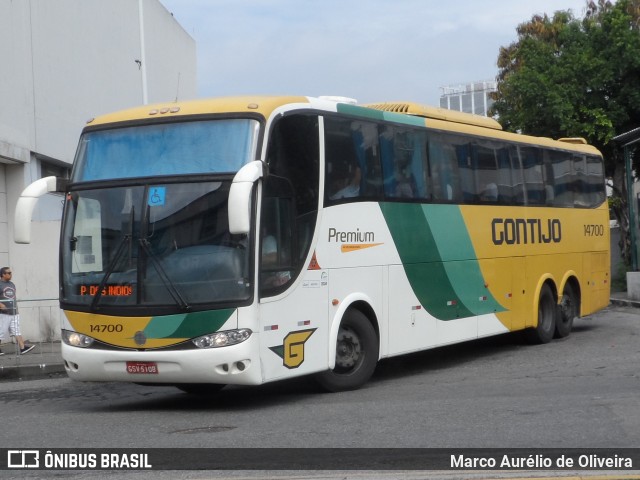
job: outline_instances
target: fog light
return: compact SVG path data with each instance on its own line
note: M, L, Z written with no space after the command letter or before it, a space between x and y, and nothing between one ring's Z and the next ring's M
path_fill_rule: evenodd
M195 345L199 348L218 348L238 344L243 342L249 338L252 333L251 329L239 329L237 330L230 330L211 334L199 337L192 340Z
M93 338L79 333L71 331L63 330L61 336L64 343L71 346L82 348L86 348L91 346L94 342Z

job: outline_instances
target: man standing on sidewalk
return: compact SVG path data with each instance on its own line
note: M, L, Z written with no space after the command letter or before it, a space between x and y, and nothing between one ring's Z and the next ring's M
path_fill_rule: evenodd
M35 348L35 345L25 346L20 330L19 317L17 309L16 292L16 288L12 281L12 272L10 267L2 267L0 270L0 344L4 339L6 334L10 335L15 337L18 344L20 354L25 354ZM1 350L0 355L4 355Z

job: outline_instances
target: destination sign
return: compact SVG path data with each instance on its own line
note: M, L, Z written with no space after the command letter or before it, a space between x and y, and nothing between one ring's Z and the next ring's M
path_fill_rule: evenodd
M104 286L101 292L101 297L127 297L133 295L133 287L130 285L121 285L109 284ZM85 284L78 285L78 295L83 296L94 296L98 293L100 286L96 284L85 285Z

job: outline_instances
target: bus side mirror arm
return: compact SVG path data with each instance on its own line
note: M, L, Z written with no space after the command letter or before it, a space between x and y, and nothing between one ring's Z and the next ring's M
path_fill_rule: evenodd
M61 177L50 176L37 180L26 187L21 194L16 205L14 228L14 242L22 244L27 244L31 243L31 224L34 208L39 198L45 194L54 192L63 193L66 191L68 180Z
M229 228L230 234L249 234L251 226L251 195L254 184L261 178L266 177L267 173L267 169L266 165L263 161L257 160L244 165L236 174L232 182L229 193L228 208Z

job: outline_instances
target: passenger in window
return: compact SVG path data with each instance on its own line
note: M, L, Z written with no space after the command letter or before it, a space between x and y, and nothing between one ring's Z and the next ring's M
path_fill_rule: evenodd
M397 198L414 198L414 191L413 182L410 174L407 173L405 169L400 168L395 171L395 183L396 181L395 191L393 196Z
M361 169L357 165L352 171L348 173L346 177L343 177L336 180L335 193L329 196L331 200L336 200L346 198L351 198L359 196L360 192L361 176Z
M491 182L491 183L487 184L485 188L480 195L480 200L484 202L491 202L495 203L498 199L498 188L495 183Z

